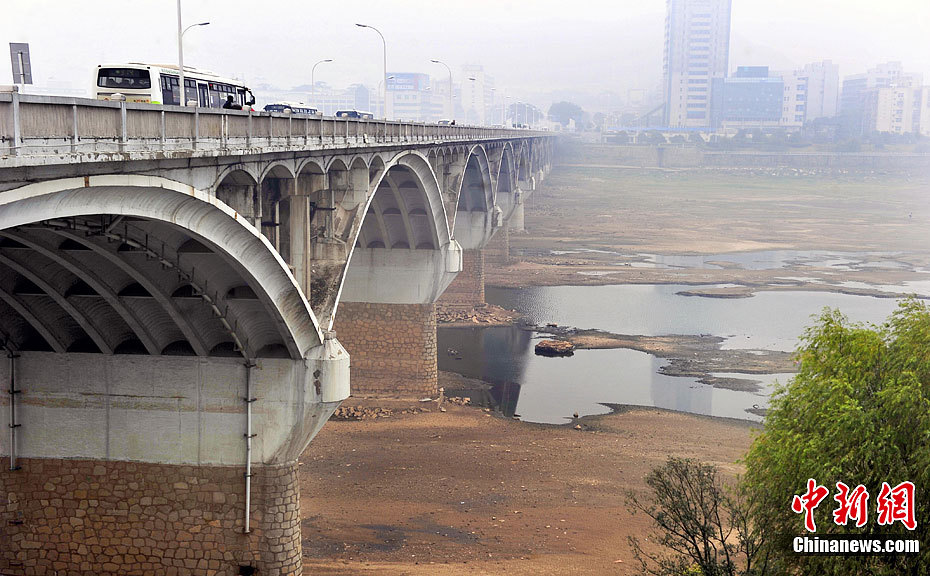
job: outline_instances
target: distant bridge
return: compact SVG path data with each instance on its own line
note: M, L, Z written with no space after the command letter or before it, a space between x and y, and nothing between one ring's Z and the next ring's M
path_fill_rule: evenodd
M340 119L33 96L0 91L0 343L10 359L0 369L4 387L0 425L12 431L0 448L15 470L0 471L0 493L15 497L0 506L0 569L40 574L62 569L142 574L179 568L197 573L237 574L240 565L275 574L300 574L300 536L295 461L349 390L349 356L333 329L352 352L352 375L363 391L411 395L436 392L435 303L467 263L465 276L483 278L480 251L508 220L522 226L523 197L548 173L554 148L551 134L530 131ZM99 546L101 526L115 534ZM210 550L184 543L211 542Z

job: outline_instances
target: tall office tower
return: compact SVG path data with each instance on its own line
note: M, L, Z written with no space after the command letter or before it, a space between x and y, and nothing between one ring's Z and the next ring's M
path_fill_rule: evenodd
M731 0L667 0L664 71L665 124L671 128L705 128L711 125L710 111L712 79L727 77L730 28Z

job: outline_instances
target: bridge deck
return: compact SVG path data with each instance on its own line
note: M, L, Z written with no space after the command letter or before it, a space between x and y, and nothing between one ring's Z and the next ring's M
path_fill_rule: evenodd
M338 150L501 140L552 134L528 130L323 117L194 107L169 106L72 98L26 95L15 92L0 92L0 168L54 164L157 159L179 157L207 157L310 150Z

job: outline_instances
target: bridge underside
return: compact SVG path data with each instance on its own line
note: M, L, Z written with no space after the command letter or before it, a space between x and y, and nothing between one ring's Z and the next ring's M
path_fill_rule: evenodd
M91 215L72 218L47 220L0 231L0 263L4 264L0 282L0 311L6 343L18 351L39 351L216 357L287 358L300 351L288 349L288 341L246 277L212 247L171 223L111 215Z
M212 166L211 160L150 162L142 175L125 166L111 174L83 176L70 164L68 177L25 185L0 177L0 342L9 359L0 363L0 379L9 393L0 396L0 427L14 431L0 446L12 465L0 471L0 548L0 571L144 574L174 572L236 574L241 566L257 567L260 573L299 574L301 559L296 459L348 392L350 354L356 393L410 396L437 392L436 302L462 270L480 269L484 245L519 211L521 189L532 189L532 162L545 167L544 153L524 142L517 148L508 143L438 145L430 152L391 150L349 157L338 151L313 156L245 154ZM483 280L458 283L467 298L483 301Z

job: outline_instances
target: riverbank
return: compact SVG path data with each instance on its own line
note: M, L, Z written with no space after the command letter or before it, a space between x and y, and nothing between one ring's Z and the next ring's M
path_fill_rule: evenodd
M391 416L328 423L301 458L302 532L306 572L323 575L403 575L513 574L517 575L600 574L632 575L641 573L626 544L628 535L644 536L649 526L644 517L631 515L624 504L626 491L643 492L642 477L670 456L690 457L719 465L728 479L742 471L735 462L747 451L754 426L749 423L701 417L652 409L628 409L618 413L578 419L581 428L528 424L491 415L479 408L445 404L447 412L439 412L435 404L406 401L363 401L363 406L391 409Z

